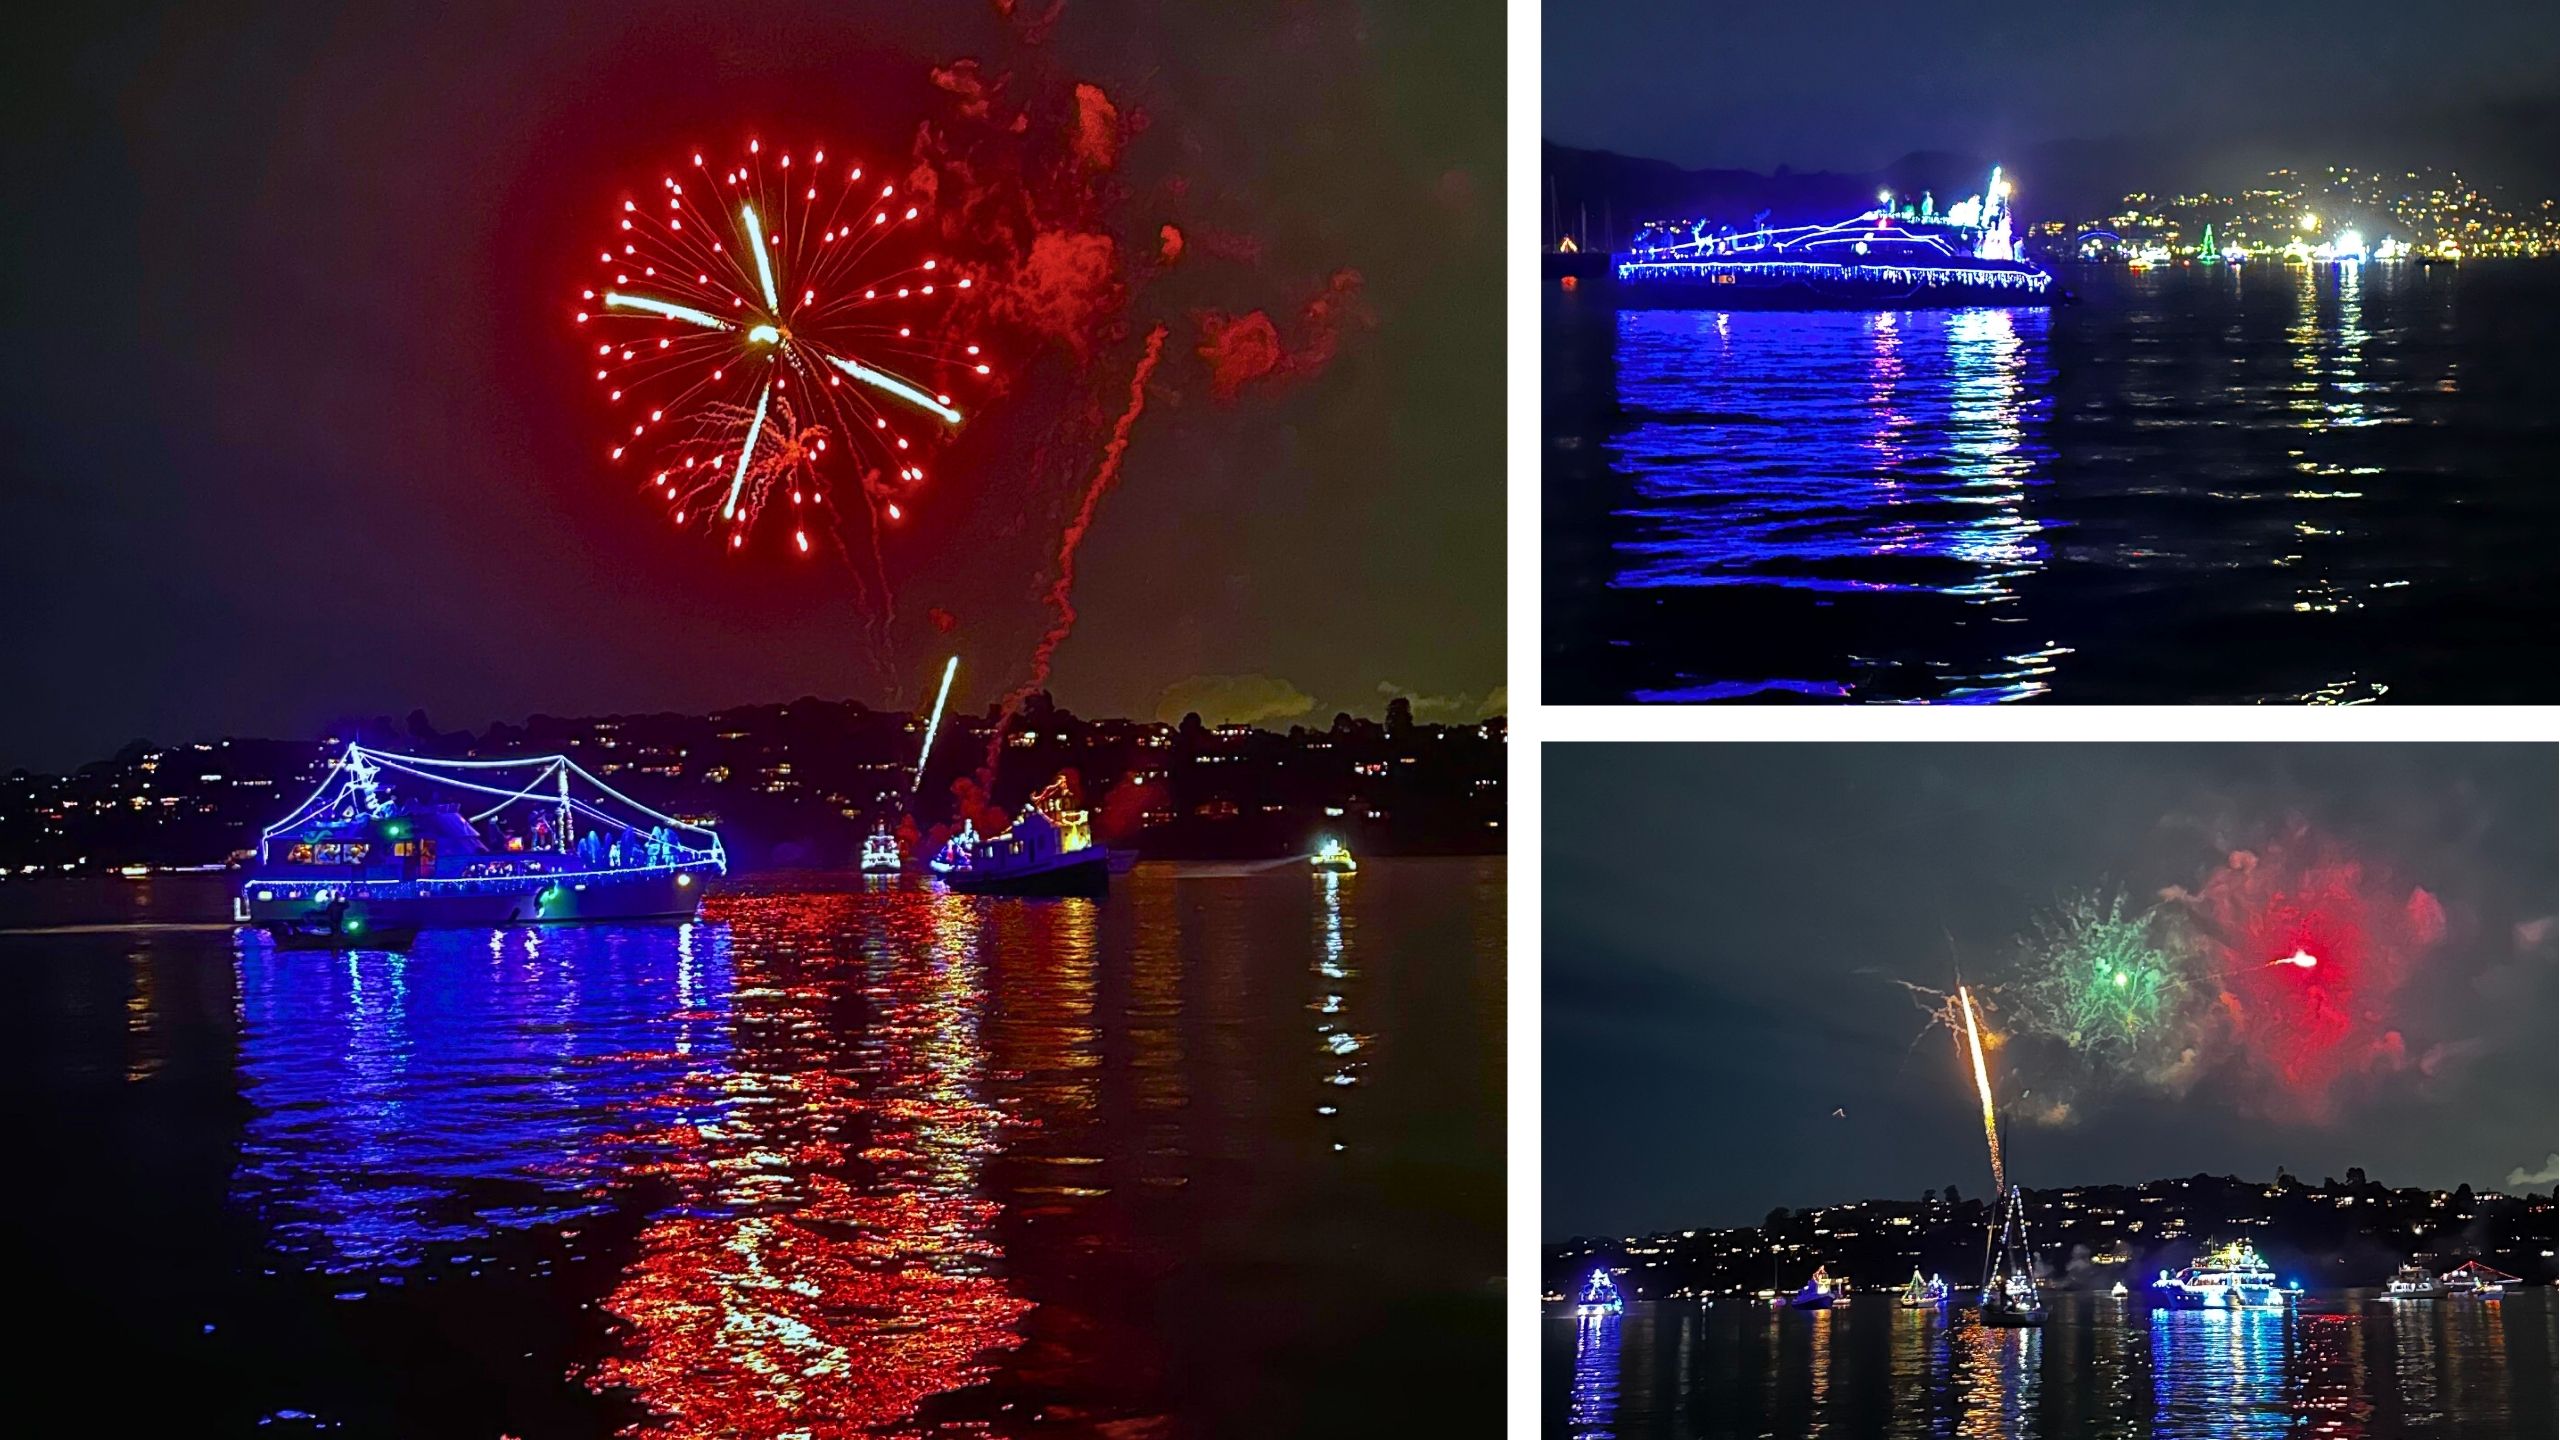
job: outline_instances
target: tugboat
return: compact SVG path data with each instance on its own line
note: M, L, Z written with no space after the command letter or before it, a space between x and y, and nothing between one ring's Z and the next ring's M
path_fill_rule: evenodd
M1845 1285L1834 1281L1828 1276L1825 1268L1818 1266L1805 1286L1787 1302L1795 1309L1830 1309L1845 1290Z
M2235 1310L2282 1309L2287 1299L2275 1276L2251 1244L2234 1240L2172 1275L2164 1269L2154 1284L2155 1297L2161 1303L2174 1308Z
M1065 774L1034 795L1022 814L1004 834L980 838L971 823L936 856L931 866L950 890L960 893L1021 896L1106 896L1112 871L1111 852L1093 842L1087 813L1078 802Z
M2032 1272L2032 1251L2028 1241L2021 1189L2012 1186L2003 1198L1996 1235L1987 1237L1986 1272L1980 1296L1980 1318L1983 1325L1999 1328L2023 1328L2043 1326L2047 1314Z
M903 858L896 839L883 823L877 824L865 841L860 855L859 868L863 874L897 873L903 869Z
M2410 1264L2399 1267L2386 1286L2386 1297L2396 1300L2441 1298L2446 1292L2445 1283L2433 1272L2422 1265Z
M235 904L235 917L292 944L357 934L381 937L424 929L612 919L690 918L698 909L703 881L726 872L721 838L707 828L659 814L611 789L564 756L458 761L401 755L352 744L331 763L317 790L292 813L264 830Z
M1347 874L1357 872L1358 865L1351 853L1337 837L1328 835L1322 838L1316 851L1310 858L1311 869L1318 872Z
M2495 1270L2474 1259L2446 1273L2442 1279L2443 1294L2455 1298L2498 1298L2508 1286L2520 1283L2517 1277Z
M1850 219L1827 224L1747 231L1711 230L1704 221L1646 225L1615 265L1621 307L1633 309L1896 309L1961 306L2044 306L2055 301L2054 276L2024 257L2018 245L2010 202L2013 187L1995 166L1984 192L1940 213L1927 195L1915 206L1881 194L1876 207Z
M1577 1314L1584 1316L1622 1314L1624 1307L1623 1299L1608 1271L1604 1268L1592 1271L1576 1308Z
M1942 1275L1924 1279L1916 1267L1910 1280L1899 1294L1899 1306L1908 1309L1927 1309L1945 1305L1950 1300L1951 1290Z

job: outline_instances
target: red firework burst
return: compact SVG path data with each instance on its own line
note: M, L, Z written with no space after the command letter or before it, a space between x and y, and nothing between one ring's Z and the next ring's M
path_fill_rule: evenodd
M2443 937L2442 907L2422 888L2400 897L2388 879L2306 834L2256 852L2237 851L2190 901L2219 955L2221 1010L2248 1063L2279 1086L2269 1096L2278 1112L2313 1119L2329 1114L2332 1088L2346 1075L2401 1063L2405 1043L2390 1017L2394 999L2422 954Z
M593 378L617 418L610 459L639 469L675 522L726 532L728 549L745 549L760 520L788 496L792 551L808 552L812 520L833 515L848 483L876 534L926 478L925 453L964 418L956 396L991 373L982 346L950 331L951 309L978 281L945 258L923 252L922 210L899 181L824 150L768 152L752 140L734 165L695 152L686 168L619 202L607 243L597 250L598 279L582 291L575 319L592 337Z

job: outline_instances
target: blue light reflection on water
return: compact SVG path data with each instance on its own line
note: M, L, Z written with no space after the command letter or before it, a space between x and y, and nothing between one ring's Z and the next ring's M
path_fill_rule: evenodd
M637 1107L717 1092L697 1081L726 1067L730 986L726 926L584 928L572 943L532 930L427 933L411 952L279 952L254 932L244 932L235 956L243 1094L253 1104L232 1193L270 1226L276 1245L316 1271L348 1272L415 1265L429 1246L569 1219L604 1205L597 1188L633 1157L604 1154ZM711 1125L723 1101L695 1100L692 1115L660 1114L667 1123Z
M1574 1440L1611 1440L1618 1401L1621 1315L1606 1313L1578 1315L1568 1430Z
M1613 585L1621 589L1763 587L1800 592L1926 594L1978 610L1983 621L2019 625L2021 589L2047 561L2051 544L2035 503L2053 452L2045 433L2051 378L2045 310L1968 309L1963 311L1748 313L1629 311L1617 315L1618 398L1623 422L1608 447L1630 486ZM1941 664L1943 700L2006 700L2044 692L2060 650L2017 631ZM1775 691L1846 698L1852 675L1727 679L1639 698L1691 702Z

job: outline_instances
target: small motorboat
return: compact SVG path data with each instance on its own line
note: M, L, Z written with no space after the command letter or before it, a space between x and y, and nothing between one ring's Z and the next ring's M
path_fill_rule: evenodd
M1346 846L1336 837L1327 835L1323 838L1310 858L1310 866L1315 872L1344 874L1355 873L1358 868L1356 860Z
M264 926L277 948L287 950L406 950L413 944L420 928L414 925L371 926L362 915L353 914L348 900L339 897L315 912L288 919L271 920Z

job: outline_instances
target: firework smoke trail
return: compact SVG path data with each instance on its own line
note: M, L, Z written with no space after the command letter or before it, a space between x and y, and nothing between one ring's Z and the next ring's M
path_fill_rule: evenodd
M1998 1139L1992 1093L1972 1000L1968 989L1960 985L1957 993L1962 1007L1972 1067L1981 1099L1985 1129L1996 1192L2005 1196L2007 1190Z
M1117 481L1135 424L1143 415L1149 381L1161 357L1168 327L1158 323L1149 333L1131 380L1128 405L1117 421L1076 515L1062 536L1057 575L1046 597L1057 617L1034 649L1030 679L1008 696L1003 708L1005 717L990 739L989 762L992 766L1013 712L1022 700L1046 683L1055 651L1071 631L1077 617L1072 602L1076 553L1094 520L1100 499Z
M925 770L956 670L959 656L953 655L947 662L919 754L911 795L920 789Z

